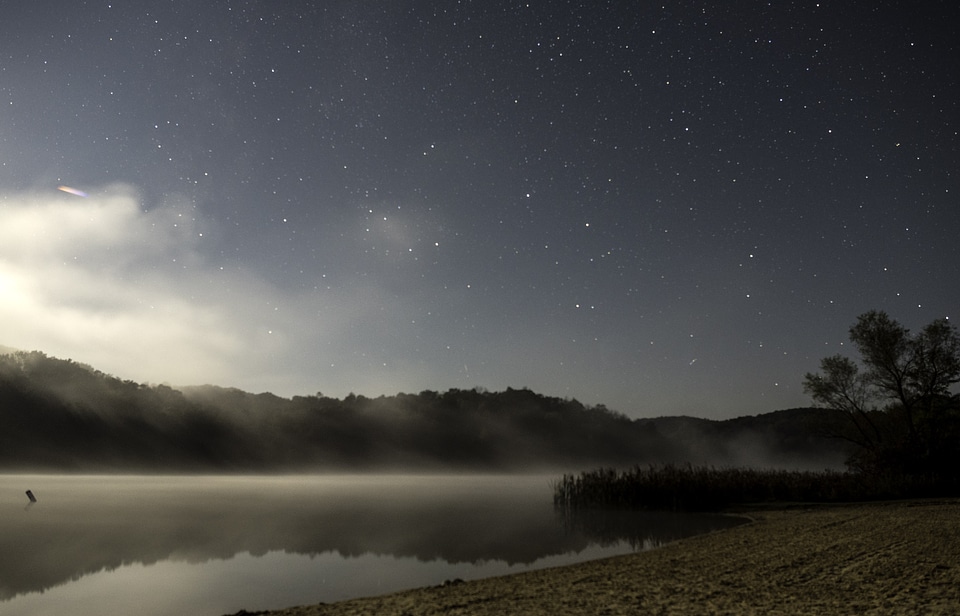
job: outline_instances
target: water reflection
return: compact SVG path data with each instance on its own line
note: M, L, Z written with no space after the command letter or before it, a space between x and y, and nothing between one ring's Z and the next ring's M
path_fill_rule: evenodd
M206 582L203 593L237 593L236 580L252 574L251 562L243 574L233 569L244 562L258 560L259 570L284 571L282 580L246 580L259 587L293 584L305 572L297 591L273 598L271 607L330 600L438 582L450 577L494 575L521 565L548 566L567 553L594 557L641 548L737 522L714 516L681 516L649 513L606 516L595 513L569 520L558 516L551 505L550 477L450 476L220 477L99 477L0 476L0 608L14 608L23 594L80 584L101 584L126 591L147 579L166 579L174 588L183 589L185 565L203 565L207 577L218 568L235 581ZM23 493L31 488L39 501L25 510ZM420 578L406 579L412 563L422 563ZM335 581L338 575L350 578L349 591ZM226 609L230 602L212 602L210 609ZM140 570L139 582L120 582Z

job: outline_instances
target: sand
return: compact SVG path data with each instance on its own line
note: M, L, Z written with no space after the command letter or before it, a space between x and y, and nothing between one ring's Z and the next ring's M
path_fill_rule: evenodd
M273 616L304 616L468 614L487 615L521 614L544 615L568 614L601 615L640 614L761 614L765 615L826 614L960 614L960 499L825 507L804 507L748 513L752 523L706 535L685 539L651 551L544 570L406 591L383 596L265 612Z

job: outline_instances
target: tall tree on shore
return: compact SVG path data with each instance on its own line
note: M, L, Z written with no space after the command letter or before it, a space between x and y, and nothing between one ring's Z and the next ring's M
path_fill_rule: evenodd
M960 458L960 397L951 393L951 387L960 381L960 338L955 327L946 319L934 320L915 335L883 311L870 311L859 316L850 330L850 338L860 355L860 363L840 355L823 358L820 373L806 373L803 386L817 404L843 412L849 417L851 430L843 436L859 445L859 450L851 460L851 465L861 470L877 472L898 472L941 479L947 476L955 479Z

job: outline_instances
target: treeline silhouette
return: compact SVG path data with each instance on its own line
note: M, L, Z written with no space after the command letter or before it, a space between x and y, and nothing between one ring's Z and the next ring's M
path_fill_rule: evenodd
M808 428L843 420L825 409L795 409L725 421L677 417L633 420L602 405L587 406L576 400L544 396L523 388L491 393L482 389L434 391L371 398L352 394L341 400L319 395L288 398L211 386L175 389L165 385L146 385L120 379L74 361L54 358L36 351L0 354L0 468L7 470L181 472L253 472L420 469L511 471L516 470L573 470L596 465L629 466L648 463L691 463L786 468L839 468L849 453L848 444Z
M688 465L651 465L624 469L605 468L573 474L564 474L554 485L554 504L560 510L577 518L584 509L628 509L702 511L718 511L729 508L768 503L829 503L952 496L957 493L947 485L929 479L893 474L876 475L850 471L805 471L778 469L723 468Z
M790 500L827 502L928 497L960 496L960 395L953 389L960 381L960 331L946 318L934 320L915 334L883 311L872 310L860 315L848 333L859 359L835 355L822 359L819 372L805 374L804 390L828 412L818 430L848 442L852 447L845 473L788 473L765 470L684 465L637 466L630 470L607 468L566 476L555 484L555 505L567 511L610 506L636 508L717 509L734 504Z

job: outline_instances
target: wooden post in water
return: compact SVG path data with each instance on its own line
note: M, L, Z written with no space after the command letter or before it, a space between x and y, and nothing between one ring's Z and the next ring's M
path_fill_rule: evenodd
M31 503L33 503L37 502L37 500L32 491L33 490L28 490L27 489L26 494L29 499Z

